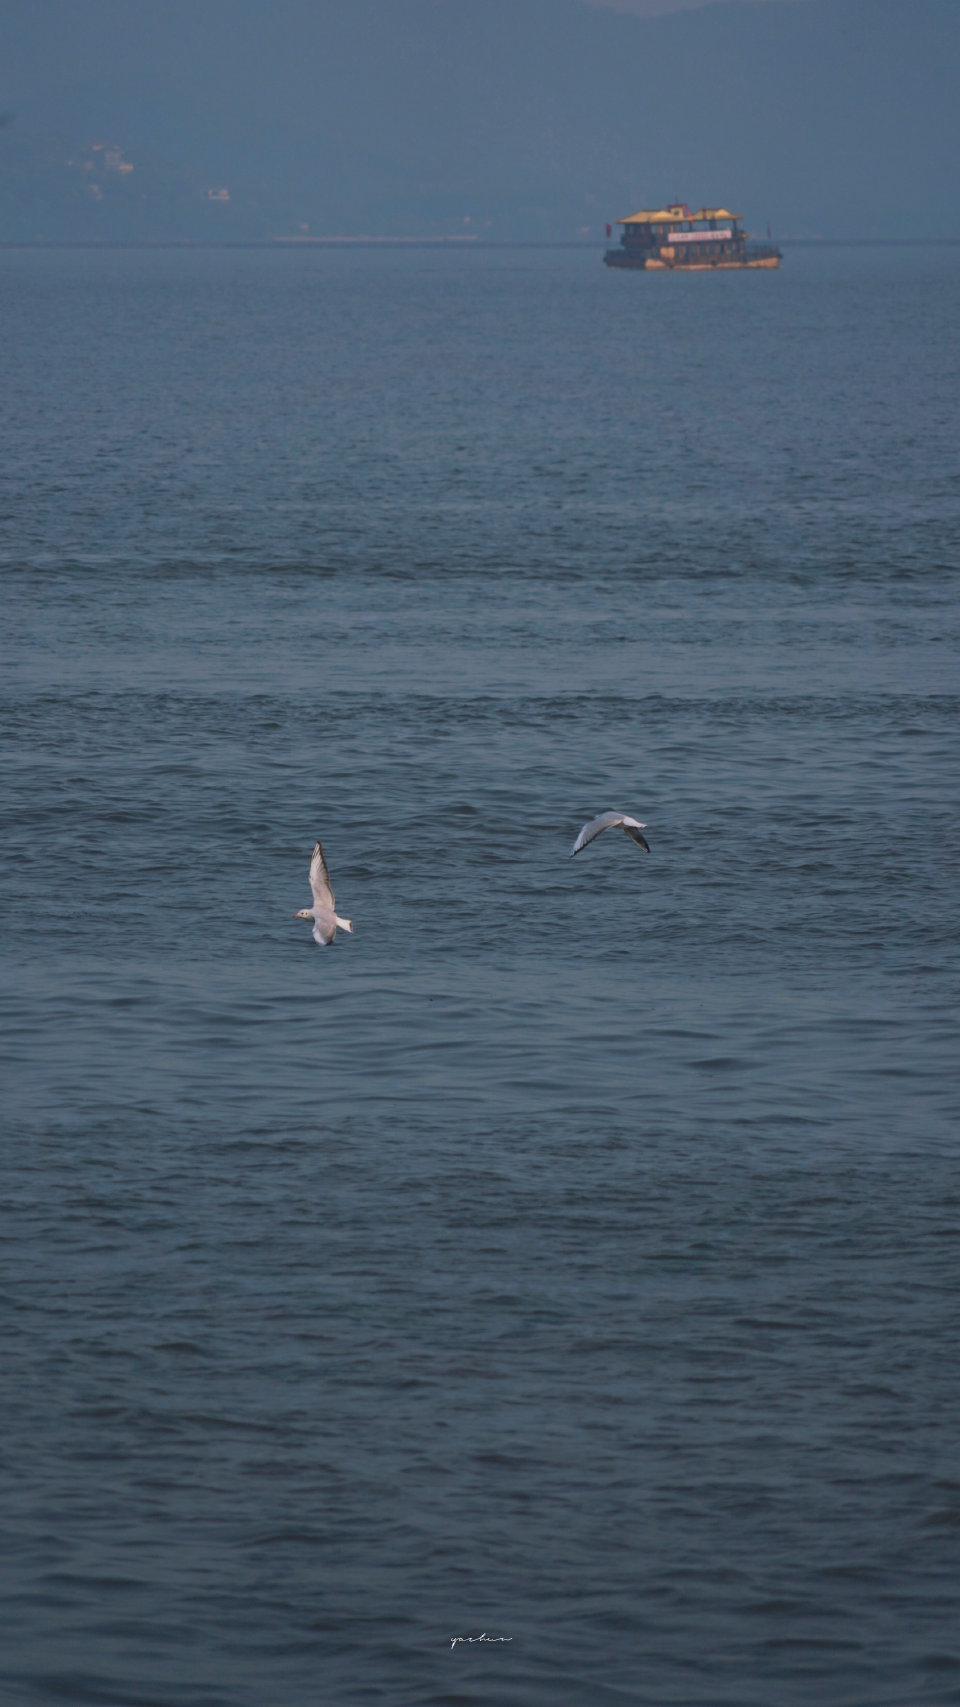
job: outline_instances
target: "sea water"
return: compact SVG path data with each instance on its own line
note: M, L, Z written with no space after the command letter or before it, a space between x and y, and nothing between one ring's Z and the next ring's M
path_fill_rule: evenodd
M907 1707L960 1700L957 962L960 288L955 250L789 250L780 273L609 274L594 251L303 251L6 252L0 257L5 417L0 483L8 748L4 884L6 1466L1 1697L13 1707L442 1707ZM321 951L298 919L317 836L353 934ZM649 856L615 830L570 860L581 823L611 806L646 821Z

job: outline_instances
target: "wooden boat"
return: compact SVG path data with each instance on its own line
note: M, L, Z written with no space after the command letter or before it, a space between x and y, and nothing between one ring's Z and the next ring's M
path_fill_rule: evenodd
M724 208L702 208L695 213L684 203L665 208L642 210L617 222L622 228L620 246L606 250L603 261L607 266L632 269L693 271L756 268L778 268L782 257L777 245L750 243L741 224L742 217Z

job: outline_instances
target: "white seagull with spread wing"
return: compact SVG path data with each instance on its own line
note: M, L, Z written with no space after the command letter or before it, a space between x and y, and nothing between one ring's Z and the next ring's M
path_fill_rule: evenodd
M314 903L312 908L298 911L293 917L314 919L313 937L319 946L327 946L333 943L338 927L353 934L354 928L352 921L335 915L334 897L321 843L317 841L312 854L309 877Z
M630 838L649 853L649 846L642 832L646 825L632 817L612 810L601 814L584 825L577 837L571 852L571 857L579 852L601 833L612 827L621 826Z

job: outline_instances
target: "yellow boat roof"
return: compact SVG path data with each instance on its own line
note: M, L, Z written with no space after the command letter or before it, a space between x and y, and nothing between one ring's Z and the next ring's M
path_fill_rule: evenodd
M632 215L618 220L621 225L632 225L677 223L690 220L719 219L736 220L744 217L724 208L702 208L695 212L684 205L675 205L657 210L641 210Z

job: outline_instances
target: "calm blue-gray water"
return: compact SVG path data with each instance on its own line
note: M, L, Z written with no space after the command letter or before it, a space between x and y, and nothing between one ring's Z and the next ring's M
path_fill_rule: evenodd
M789 251L780 274L614 275L591 252L6 252L0 258L5 423L0 479L9 783L5 807L4 1516L0 1700L24 1707L903 1707L960 1702L960 1145L957 1132L958 546L960 539L960 268L955 250ZM299 919L318 835L353 935L321 950ZM570 860L577 828L610 806L646 820L649 856L616 830Z

